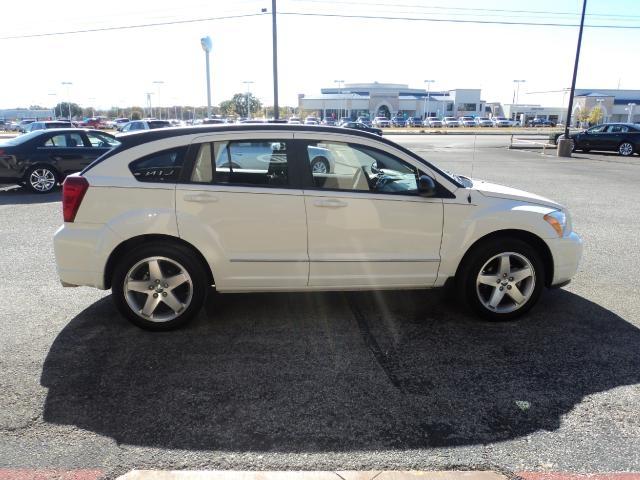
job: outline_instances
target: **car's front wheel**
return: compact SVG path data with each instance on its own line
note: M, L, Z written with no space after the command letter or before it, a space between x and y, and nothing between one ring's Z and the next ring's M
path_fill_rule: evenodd
M634 150L633 144L629 142L625 142L620 145L618 149L618 153L622 156L630 156L633 154Z
M527 243L515 238L499 238L480 244L469 254L461 272L458 284L469 307L483 318L493 321L503 321L517 318L532 308L539 298L544 284L544 267L539 253Z
M175 244L153 243L130 250L115 267L112 279L112 287L113 299L120 312L136 325L144 329L157 331L174 329L184 324L197 314L204 302L207 288L207 275L201 262L188 248Z

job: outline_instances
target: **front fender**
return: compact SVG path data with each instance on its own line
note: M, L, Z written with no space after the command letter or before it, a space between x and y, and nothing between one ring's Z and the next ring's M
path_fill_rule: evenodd
M471 246L479 240L486 236L500 231L513 230L523 231L534 235L544 241L557 238L555 231L543 218L545 214L552 212L554 208L501 199L483 199L483 205L451 203L444 203L444 215L443 234L441 248L441 263L437 284L442 285L449 278L454 276L462 259Z

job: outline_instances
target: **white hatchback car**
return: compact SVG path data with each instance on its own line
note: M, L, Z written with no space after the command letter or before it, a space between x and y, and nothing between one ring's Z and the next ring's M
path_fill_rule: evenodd
M430 288L453 284L467 304L484 319L511 320L532 308L544 287L565 285L577 271L583 243L573 231L569 214L561 205L537 195L444 172L407 149L375 134L339 128L268 124L176 128L134 133L120 137L121 144L77 174L66 178L63 189L64 225L56 232L54 244L58 272L63 285L112 289L114 300L120 311L139 327L163 331L183 324L198 312L211 285L219 292L299 291ZM311 166L319 151L332 158L332 168L321 172Z

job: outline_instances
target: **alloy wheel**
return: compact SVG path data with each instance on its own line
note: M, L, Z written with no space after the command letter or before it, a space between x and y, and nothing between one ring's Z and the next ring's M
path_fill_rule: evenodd
M312 173L326 174L328 171L327 166L324 161L320 160L316 161L312 164Z
M38 168L33 170L29 176L29 183L32 189L38 192L47 192L53 189L56 183L56 178L54 173L50 170L46 168Z
M125 277L123 288L128 306L141 318L154 322L167 322L174 319L187 309L191 302L193 295L193 281L186 269L176 261L165 257L153 256L139 261L131 268Z
M629 156L633 154L633 146L630 142L626 142L621 144L618 151L619 151L620 155L625 156Z
M480 270L476 279L476 292L481 303L487 310L504 314L514 312L526 304L534 292L536 281L535 271L530 261L521 254L513 252L504 252L491 257Z

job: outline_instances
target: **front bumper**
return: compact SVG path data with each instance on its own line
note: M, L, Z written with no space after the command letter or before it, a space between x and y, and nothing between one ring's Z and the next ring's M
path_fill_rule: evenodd
M565 237L552 239L546 241L552 255L554 267L554 273L551 286L556 286L560 284L568 283L577 272L579 267L583 251L583 242L579 235L574 232Z

